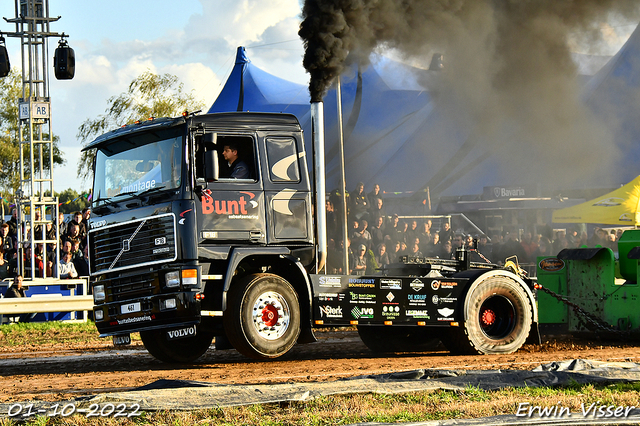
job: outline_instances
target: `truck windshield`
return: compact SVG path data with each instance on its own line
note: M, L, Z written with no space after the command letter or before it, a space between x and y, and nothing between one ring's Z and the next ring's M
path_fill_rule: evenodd
M120 195L131 195L154 189L163 190L174 189L180 187L181 167L181 137L174 137L151 142L129 149L114 150L114 146L125 148L127 144L119 143L111 144L98 149L96 155L94 186L95 200L106 199Z

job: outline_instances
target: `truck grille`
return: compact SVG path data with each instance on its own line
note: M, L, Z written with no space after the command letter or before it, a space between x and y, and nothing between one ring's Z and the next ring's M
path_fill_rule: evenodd
M175 216L170 213L130 221L125 223L102 227L89 231L89 242L91 249L91 273L112 272L142 266L176 260Z

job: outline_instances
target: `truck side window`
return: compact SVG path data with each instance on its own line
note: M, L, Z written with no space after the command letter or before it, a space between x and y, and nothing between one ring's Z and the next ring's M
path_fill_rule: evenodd
M218 133L215 145L201 141L196 145L195 162L196 179L201 180L207 179L205 154L215 149L217 153L217 159L219 171L219 179L226 180L255 181L257 180L255 153L253 138L249 136L239 136L219 135ZM231 147L238 155L237 161L241 162L242 166L246 172L239 178L232 176L232 168L226 159L224 153L225 147Z
M269 171L271 182L300 182L300 174L295 139L288 137L270 137L266 139L267 154L269 165Z
M246 181L248 180L255 181L257 177L256 170L256 160L253 137L247 136L234 136L218 135L217 144L219 167L219 175L221 179L230 179ZM225 158L235 158L232 162ZM242 172L237 174L239 166Z

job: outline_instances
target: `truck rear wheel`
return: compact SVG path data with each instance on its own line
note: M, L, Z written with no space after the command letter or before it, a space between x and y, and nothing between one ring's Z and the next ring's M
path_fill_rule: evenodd
M199 327L196 327L196 335L194 336L172 340L168 340L166 330L162 330L141 331L140 335L145 347L150 354L161 361L169 363L189 363L194 361L204 354L211 345L213 338L213 333L200 331Z
M284 279L274 274L262 273L249 275L233 285L228 294L228 304L223 318L226 335L235 349L245 356L256 359L270 359L280 357L289 351L295 344L300 333L300 309L297 294L291 285Z
M521 284L511 277L504 275L493 275L486 278L480 277L478 281L473 283L465 299L465 319L464 326L443 335L443 343L452 353L469 354L506 354L515 352L524 344L531 330L533 309L531 299Z
M433 331L424 328L400 326L374 326L360 325L357 327L360 338L367 347L374 352L421 352L435 350L440 346L440 339L434 336Z

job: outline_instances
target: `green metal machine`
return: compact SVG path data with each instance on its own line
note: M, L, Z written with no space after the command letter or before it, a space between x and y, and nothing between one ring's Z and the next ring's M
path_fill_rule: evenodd
M618 260L610 248L601 247L564 249L555 257L539 257L537 266L539 321L541 334L563 333L580 334L586 332L590 333L640 335L640 311L638 303L640 299L640 278L638 264L640 257L640 230L627 230L622 235L618 243Z

